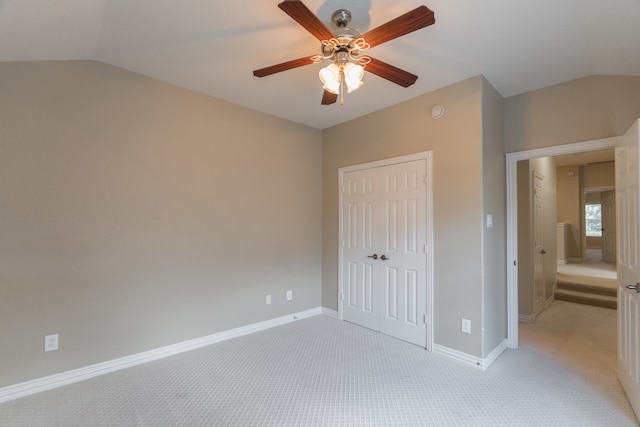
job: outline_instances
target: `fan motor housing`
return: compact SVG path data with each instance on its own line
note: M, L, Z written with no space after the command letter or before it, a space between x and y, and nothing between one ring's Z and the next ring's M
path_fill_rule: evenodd
M332 15L332 21L337 28L343 28L347 27L351 20L351 14L349 10L345 9L337 9Z

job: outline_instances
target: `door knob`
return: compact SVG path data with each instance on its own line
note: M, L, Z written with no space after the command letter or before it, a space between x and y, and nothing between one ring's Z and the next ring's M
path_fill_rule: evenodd
M373 255L366 256L369 258L373 258L375 261L378 257L377 254L373 254Z
M640 293L640 283L636 283L635 285L626 285L626 288L629 289L635 289L637 293Z
M540 253L544 255L545 254L547 253L546 250L542 249Z
M384 260L389 260L388 256L387 258L386 255L382 255L381 258L381 260L386 261Z

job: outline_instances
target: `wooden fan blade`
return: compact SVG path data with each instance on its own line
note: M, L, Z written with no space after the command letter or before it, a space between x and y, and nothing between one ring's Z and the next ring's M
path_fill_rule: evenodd
M334 37L333 33L320 21L321 20L299 0L285 0L277 6L290 16L294 20L320 41L330 39Z
M406 88L414 84L418 77L415 75L374 58L369 58L372 60L365 66L365 71L369 72Z
M423 5L365 33L362 36L371 47L373 47L431 25L435 23L435 19L434 12Z
M324 90L324 91L321 103L323 105L329 105L334 103L337 101L338 95L327 91L328 90Z
M309 56L285 62L267 67L253 71L253 75L257 77L263 77L280 72L299 67L312 64L314 63L311 56Z

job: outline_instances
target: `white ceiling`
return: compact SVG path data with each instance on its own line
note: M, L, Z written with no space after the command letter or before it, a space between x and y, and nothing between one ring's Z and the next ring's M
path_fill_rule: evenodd
M319 53L319 42L277 7L280 0L245 1L227 0L0 0L0 61L89 59L98 60L316 128L322 129L482 73L504 97L585 76L597 74L622 75L640 75L640 0L324 0L304 0L305 4L329 27L331 13L338 8L348 8L354 17L350 26L363 33L423 4L435 12L436 21L434 25L375 47L369 51L371 56L418 75L416 84L406 89L368 73L363 88L345 97L345 105L320 106L322 88L317 76L320 63L261 78L253 77L253 70L289 60Z

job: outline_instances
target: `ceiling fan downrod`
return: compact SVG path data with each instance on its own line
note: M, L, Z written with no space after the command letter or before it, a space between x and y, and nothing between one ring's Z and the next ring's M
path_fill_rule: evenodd
M350 22L352 17L350 11L346 9L337 9L332 15L332 21L337 28L346 28Z

